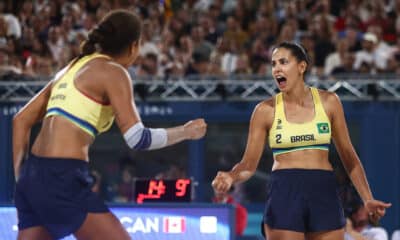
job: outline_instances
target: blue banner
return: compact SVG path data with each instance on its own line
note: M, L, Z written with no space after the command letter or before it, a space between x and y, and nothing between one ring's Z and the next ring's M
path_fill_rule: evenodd
M152 204L148 205L116 206L110 208L133 239L154 240L185 240L189 239L196 240L232 240L234 232L232 221L234 218L232 214L232 208L228 205L198 204L168 204L159 205ZM16 209L13 207L0 207L0 240L9 240L16 239L18 230ZM75 239L72 235L62 239L69 240Z

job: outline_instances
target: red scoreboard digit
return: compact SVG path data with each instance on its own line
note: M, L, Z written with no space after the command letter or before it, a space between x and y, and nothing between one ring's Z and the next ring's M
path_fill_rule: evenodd
M134 183L134 197L137 203L152 202L190 202L192 194L192 183L191 179L170 179L166 180L150 179L136 179Z

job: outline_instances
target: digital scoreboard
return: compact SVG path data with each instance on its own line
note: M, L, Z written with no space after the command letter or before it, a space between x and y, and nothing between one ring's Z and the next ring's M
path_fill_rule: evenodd
M153 202L190 202L192 198L192 183L191 179L172 179L167 180L151 179L136 179L134 182L134 198L136 203Z

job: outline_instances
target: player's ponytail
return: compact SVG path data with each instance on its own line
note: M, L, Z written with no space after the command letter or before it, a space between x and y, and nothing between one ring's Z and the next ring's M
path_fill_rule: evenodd
M139 17L135 14L129 11L123 10L115 10L106 15L99 23L98 25L89 32L87 40L82 43L81 48L80 57L89 55L95 52L99 52L113 56L122 54L131 47L131 44L135 42L139 43L141 32L141 23Z

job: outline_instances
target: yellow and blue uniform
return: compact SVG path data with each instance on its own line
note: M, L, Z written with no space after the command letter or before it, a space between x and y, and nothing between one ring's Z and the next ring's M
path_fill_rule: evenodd
M15 205L18 211L18 226L20 230L36 226L44 226L54 239L59 239L75 232L81 227L88 213L104 213L109 212L108 208L98 196L90 190L95 180L91 177L87 161L77 159L37 156L30 154L21 167L21 172L15 188ZM78 90L74 84L75 75L87 62L93 59L107 56L95 53L81 58L68 68L53 87L48 104L46 117L57 115L64 117L92 136L105 131L112 125L114 115L110 105L97 102Z
M94 137L99 133L107 131L112 125L114 118L114 114L111 105L98 102L83 93L77 89L74 83L75 75L86 63L95 58L103 57L108 58L108 56L96 53L84 57L80 59L67 70L61 78L54 85L49 100L45 117L53 116L56 115L64 117L79 127L90 135Z
M333 230L343 228L345 221L343 210L338 193L336 180L334 172L330 170L314 169L279 169L271 172L267 195L266 204L263 219L263 223L274 229L279 229L300 232L316 232ZM314 106L314 118L310 121L303 123L296 123L288 122L285 116L284 105L282 93L277 94L275 100L275 115L272 126L269 132L269 143L273 153L274 157L281 154L308 149L315 149L328 151L331 138L331 128L330 121L323 108L317 88L311 88ZM307 161L307 159L296 159L296 161Z
M269 132L269 144L272 150L274 156L290 152L308 149L329 150L329 146L331 138L331 130L330 121L323 108L317 88L310 87L313 99L315 112L314 118L311 121L303 123L292 123L286 120L282 93L277 94L275 100L275 115L274 120Z

